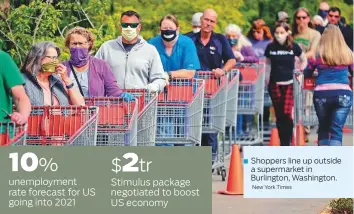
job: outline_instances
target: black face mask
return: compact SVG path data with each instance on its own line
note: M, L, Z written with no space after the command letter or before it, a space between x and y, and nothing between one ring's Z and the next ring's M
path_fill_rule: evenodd
M177 31L175 30L161 30L161 36L164 41L169 42L174 40L177 36Z

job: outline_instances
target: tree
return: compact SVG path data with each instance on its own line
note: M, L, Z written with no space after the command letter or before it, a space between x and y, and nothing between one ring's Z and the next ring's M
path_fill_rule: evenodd
M266 24L272 27L274 27L276 19L277 12L284 11L288 13L290 19L290 23L292 23L293 16L295 12L299 7L303 7L307 8L312 16L316 15L318 9L319 3L323 0L295 0L291 1L285 0L277 0L275 5L274 0L247 0L244 5L241 9L241 11L247 18L249 25L251 24L254 19L259 17L264 19ZM338 7L342 9L342 14L346 19L349 24L353 24L353 7L347 1L343 0L328 0L329 5Z
M292 1L284 0L277 0L275 5L274 0L196 0L192 1L188 0L59 0L0 0L0 8L9 8L5 4L11 3L11 10L0 10L0 47L11 54L19 65L21 64L30 47L37 42L46 40L53 41L64 50L61 58L66 60L69 56L68 51L64 46L64 38L67 31L74 26L81 26L87 28L93 32L96 37L96 41L93 50L94 53L105 41L116 38L120 33L120 19L121 13L127 10L135 10L142 16L142 27L141 35L146 39L156 36L159 32L159 22L162 17L168 14L173 14L178 18L180 25L180 32L185 33L191 31L191 16L196 12L202 12L207 8L211 8L215 9L218 15L218 22L215 31L223 34L226 25L231 23L239 25L246 34L254 18L262 17L266 23L272 27L275 23L277 11L285 10L289 15L291 20L296 9L300 6L308 8L312 15L316 14L320 0L296 0ZM347 20L348 24L353 24L352 18L353 14L352 3L350 6L345 0L328 0L329 4L341 8L342 14Z

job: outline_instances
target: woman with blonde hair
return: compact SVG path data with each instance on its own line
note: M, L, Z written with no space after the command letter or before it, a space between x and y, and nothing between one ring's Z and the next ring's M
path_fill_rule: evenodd
M316 68L318 72L314 92L313 101L319 123L318 138L318 142L319 146L341 146L343 135L342 130L352 105L353 93L349 85L348 73L349 74L353 75L353 52L349 49L339 28L334 25L328 25L321 38L316 57L316 59L310 60L308 66L304 71L304 77L311 77Z
M247 62L251 63L258 62L259 60L252 48L252 44L242 33L242 31L240 27L234 24L229 24L225 29L225 34L231 46L235 56L238 62Z

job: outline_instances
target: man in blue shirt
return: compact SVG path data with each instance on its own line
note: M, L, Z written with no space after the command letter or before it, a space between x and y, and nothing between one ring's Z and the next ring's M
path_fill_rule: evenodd
M196 49L192 40L188 37L179 33L179 24L177 19L172 15L167 15L162 19L160 23L160 27L161 35L155 37L148 41L151 44L156 47L161 59L165 73L166 72L165 76L168 80L176 78L193 78L195 74L195 71L200 69L200 65Z
M212 9L205 10L201 19L201 31L198 33L192 35L191 37L194 42L197 49L199 59L201 66L201 71L212 71L215 75L217 77L224 75L233 68L236 64L236 59L234 55L231 47L227 39L224 35L213 32L214 29L217 22L217 13ZM212 146L212 151L214 155L217 151L217 137L218 133L211 134L202 134L202 146Z
M188 37L179 33L179 24L177 18L172 15L167 15L160 20L160 29L161 35L155 37L148 41L151 44L156 47L161 59L165 73L165 78L168 83L172 79L180 78L185 79L192 79L195 75L195 71L200 69L200 65L196 49L192 40ZM174 124L173 118L168 118L168 115L162 118L158 118L158 123L162 123L164 126L159 126L157 133L160 135L172 137L177 134L180 136L184 134L183 129L179 129L182 124ZM177 114L184 115L182 111ZM184 122L181 117L180 123Z

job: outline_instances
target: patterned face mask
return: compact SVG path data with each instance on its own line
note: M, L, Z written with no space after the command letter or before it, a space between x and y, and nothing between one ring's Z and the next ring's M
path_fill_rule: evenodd
M42 64L41 68L41 72L45 72L54 73L56 72L56 67L58 63L57 61L55 61L51 62Z

